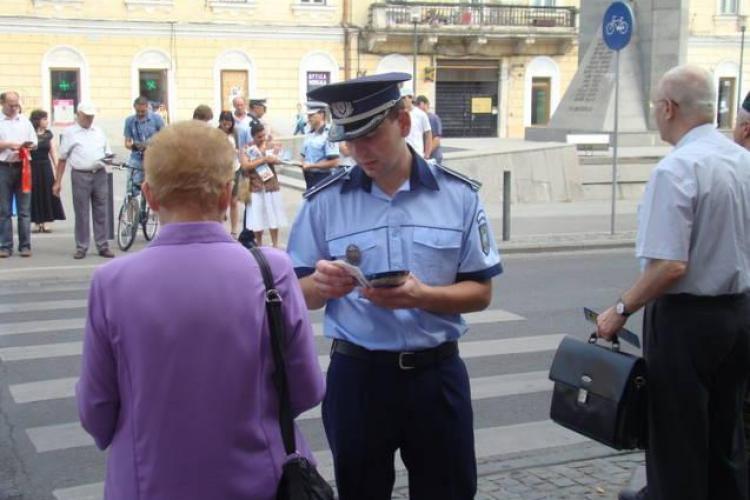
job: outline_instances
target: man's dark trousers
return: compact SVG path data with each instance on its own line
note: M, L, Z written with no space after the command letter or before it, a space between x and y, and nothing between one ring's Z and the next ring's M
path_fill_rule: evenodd
M647 454L648 500L746 500L748 492L742 408L750 364L750 295L707 297L680 294L665 296L649 304L644 315L645 356L648 368L649 412L649 440Z
M12 208L13 198L15 197L17 205L19 251L31 248L30 234L31 218L31 193L24 193L22 189L22 170L20 161L12 164L0 162L0 250L5 250L12 253L13 246Z
M415 500L471 500L476 493L476 469L469 379L464 363L457 354L429 367L403 371L397 366L350 357L334 352L327 374L327 390L323 405L323 421L333 456L339 500L390 500L394 481L394 458L396 450L400 449L401 457L408 470L410 499Z

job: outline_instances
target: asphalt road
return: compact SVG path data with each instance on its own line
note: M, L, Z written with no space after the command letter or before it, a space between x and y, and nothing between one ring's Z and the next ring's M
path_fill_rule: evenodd
M584 339L592 329L582 318L581 307L585 305L600 310L614 302L624 288L634 280L639 269L630 249L562 254L511 255L504 259L505 273L495 280L493 303L486 314L469 317L470 329L461 346L472 380L479 463L499 463L507 456L540 456L562 448L573 458L578 450L591 450L591 444L557 428L548 421L550 391L545 376L561 334L569 334ZM76 350L85 313L86 283L92 269L85 268L57 277L18 279L0 280L0 499L59 500L97 498L103 476L105 454L96 449L77 426L77 412L70 388L81 362ZM331 474L326 459L327 446L320 419L312 413L299 422L320 461L323 474ZM318 336L319 355L327 354L328 341ZM633 317L628 326L640 334L640 317ZM321 322L320 313L313 313L312 322Z

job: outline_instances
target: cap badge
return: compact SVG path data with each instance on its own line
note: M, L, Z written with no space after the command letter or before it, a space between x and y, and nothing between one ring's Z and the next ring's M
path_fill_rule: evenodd
M353 111L353 107L352 102L344 101L337 102L331 103L331 110L334 118L346 118L352 115Z
M346 249L345 256L346 261L351 264L358 267L361 263L362 258L361 251L359 247L353 244L349 244Z

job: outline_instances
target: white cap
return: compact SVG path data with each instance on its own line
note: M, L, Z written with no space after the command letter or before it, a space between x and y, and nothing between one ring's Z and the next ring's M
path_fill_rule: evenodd
M92 102L88 101L84 101L78 104L77 111L81 113L89 116L93 116L97 114L97 110L95 106Z
M413 90L411 87L407 86L403 86L402 88L401 86L400 93L401 97L409 96L413 96L414 94Z

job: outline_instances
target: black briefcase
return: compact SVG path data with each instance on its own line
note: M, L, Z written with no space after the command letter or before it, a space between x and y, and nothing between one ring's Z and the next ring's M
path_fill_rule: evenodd
M560 425L618 450L645 448L647 436L646 397L646 367L643 358L620 352L616 339L611 348L596 344L596 334L592 334L588 343L571 337L565 337L557 349L549 374L554 386L550 413L551 419Z

